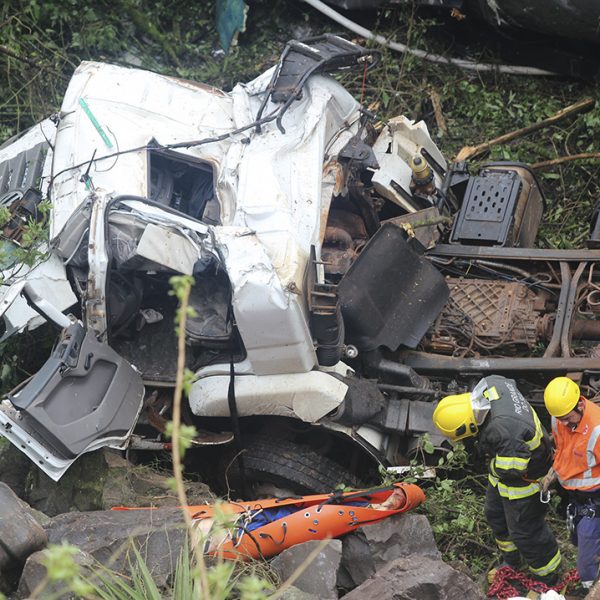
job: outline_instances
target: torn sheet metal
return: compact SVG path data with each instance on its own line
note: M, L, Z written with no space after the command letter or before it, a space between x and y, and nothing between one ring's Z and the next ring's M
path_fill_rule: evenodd
M20 289L25 281L29 282L36 293L45 298L51 298L54 306L61 311L65 311L79 301L72 290L67 278L64 264L58 256L51 254L46 259L29 270L24 264L18 267L19 271L11 270L4 273L6 280L13 282L11 286L3 286L2 295L3 301L0 305L0 315L4 322L5 329L0 339L0 343L17 332L26 329L33 329L43 324L45 320L42 316L31 308L20 294ZM12 294L8 291L13 286L16 293Z
M215 136L234 128L231 97L210 88L145 71L92 62L83 62L76 70L70 82L61 107L61 120L57 131L54 170L57 175L53 187L53 210L50 231L50 240L56 237L69 217L90 193L84 179L87 171L94 188L117 195L148 196L147 156L149 148L156 142L163 145L185 140ZM216 165L223 160L228 144L221 142L180 149L181 154ZM90 112L105 134L110 147L79 102L83 97ZM221 204L231 203L233 199L217 191ZM120 153L120 151L135 148L139 151Z
M402 115L391 119L381 132L373 147L380 169L374 171L372 181L377 192L384 197L393 202L409 213L416 212L420 207L414 203L410 187L412 171L409 165L411 160L415 156L424 156L434 172L434 180L435 186L438 190L442 183L442 177L435 169L436 164L444 171L448 168L445 159L430 137L426 124L422 121L414 122Z
M85 62L76 70L64 97L57 129L46 122L45 131L54 146L52 174L49 265L56 266L55 280L70 292L61 296L53 288L35 290L44 297L55 298L59 311L79 301L89 343L98 345L97 352L112 356L128 374L140 369L140 379L157 386L172 385L177 371L177 345L173 325L178 301L171 294L171 274L186 273L196 280L189 300L199 313L186 324L187 360L199 379L192 385L190 402L193 413L204 416L229 416L230 361L234 361L237 405L241 415L279 415L322 425L345 398L347 385L325 370L315 349L328 345L313 334L308 307L307 270L316 266L318 282L335 286L380 225L371 199L351 196L357 181L368 181L372 172L385 171L389 181L380 186L383 202L395 176L403 187L411 187L407 159L423 149L445 166L423 125L400 121L389 126L375 149L389 165L379 170L374 159L367 166L341 151L352 141L366 143L368 129L359 104L334 78L314 74L303 84L301 96L292 95L284 113L269 93L273 69L227 94L206 86L135 69ZM18 432L18 419L7 405L0 410L12 442L41 447L30 455L55 478L64 471L59 452L43 456L43 435L32 428ZM323 268L327 256L341 256L338 239L351 239L352 250L341 270ZM4 307L7 319L17 318L22 302L15 287ZM135 410L119 416L123 444L135 423ZM78 445L71 439L70 455L91 449L93 445ZM68 398L63 394L58 414L67 415ZM96 389L94 382L82 373L80 385ZM368 59L367 52L357 47L357 57ZM31 132L28 143L43 143ZM20 401L16 394L11 407L18 410ZM136 376L127 380L139 391ZM336 361L343 354L341 336ZM56 446L66 445L57 433ZM266 118L256 123L259 112Z
M295 287L284 288L257 234L245 229L223 227L214 230L215 242L226 268L232 287L234 312L238 328L244 341L248 359L255 374L289 373L310 371L316 365L316 357L302 299Z
M191 275L195 264L200 257L199 250L197 246L187 238L176 232L153 224L148 224L140 238L136 251L137 255L159 265L176 272Z

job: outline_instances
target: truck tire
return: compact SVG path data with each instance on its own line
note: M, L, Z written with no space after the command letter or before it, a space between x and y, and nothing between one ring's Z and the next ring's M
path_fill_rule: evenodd
M244 450L243 457L245 474L250 493L260 494L264 490L269 490L268 495L272 495L277 488L282 493L277 495L328 493L340 485L356 489L361 486L360 479L332 460L319 454L307 446L284 439L260 435L243 437ZM231 459L224 475L229 490L238 493L242 490L238 465L235 459Z

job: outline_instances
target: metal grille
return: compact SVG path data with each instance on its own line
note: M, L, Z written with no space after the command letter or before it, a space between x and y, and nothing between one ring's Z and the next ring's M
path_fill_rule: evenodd
M520 182L515 172L488 172L483 176L471 177L467 186L465 197L452 234L452 241L464 243L472 243L498 245L505 245L509 237L520 188Z
M49 146L46 142L42 142L28 150L20 153L11 159L3 162L0 166L0 196L11 190L25 190L29 188L38 188L43 168L45 156Z

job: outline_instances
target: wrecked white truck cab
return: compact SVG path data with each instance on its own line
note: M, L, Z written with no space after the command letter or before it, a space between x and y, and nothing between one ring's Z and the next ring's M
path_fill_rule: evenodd
M47 259L29 270L5 267L2 303L3 337L48 319L62 331L51 357L35 376L7 395L0 405L0 431L56 481L80 454L103 446L161 448L178 364L174 321L177 305L168 279L176 273L194 277L190 303L197 314L186 321L186 366L197 375L189 394L190 417L202 430L195 445L219 446L217 465L222 475L242 447L244 460L226 476L303 492L328 490L337 483L370 479L376 464L405 465L423 432L435 436L430 419L435 398L467 389L472 378L490 372L521 372L531 379L568 368L585 372L595 359L572 364L552 358L565 353L563 309L575 276L561 258L541 255L529 281L518 261L531 258L544 200L536 178L526 166L499 162L471 176L463 163L449 168L424 125L399 116L376 129L371 115L327 72L372 64L375 53L329 34L305 43L289 42L277 66L228 94L212 88L143 71L96 63L83 63L72 76L59 115L0 147L0 203L10 207L13 220L30 218L42 197L51 202ZM516 365L512 356L528 356L530 346L548 339L549 357ZM5 224L4 231L16 244L19 236ZM485 299L473 300L480 290L490 290ZM587 326L587 340L600 337ZM538 319L533 329L522 324Z

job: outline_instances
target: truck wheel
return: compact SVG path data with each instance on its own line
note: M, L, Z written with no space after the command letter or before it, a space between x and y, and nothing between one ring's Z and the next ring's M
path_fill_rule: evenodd
M356 488L361 486L360 480L334 461L321 455L304 445L287 440L255 435L243 437L244 449L243 457L245 474L250 493L257 497L261 495L282 497L297 494L329 493L341 484L347 487ZM239 467L234 457L224 469L225 488L232 492L240 493L241 489Z

